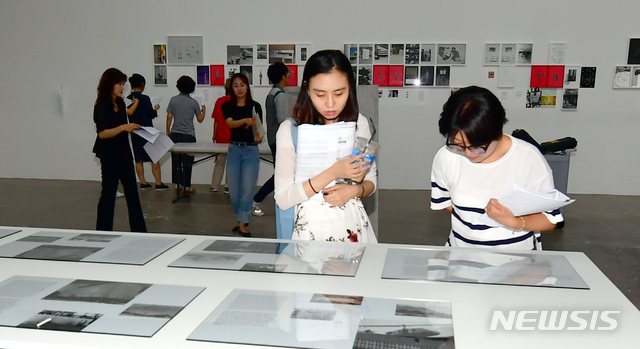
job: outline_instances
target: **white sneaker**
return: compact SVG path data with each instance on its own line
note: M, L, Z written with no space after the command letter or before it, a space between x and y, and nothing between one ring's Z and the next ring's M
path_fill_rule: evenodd
M265 214L261 209L261 203L253 202L253 212L252 210L253 215L258 216L264 216Z
M116 197L115 195L116 198L124 197L124 193L123 193L118 190L116 193Z

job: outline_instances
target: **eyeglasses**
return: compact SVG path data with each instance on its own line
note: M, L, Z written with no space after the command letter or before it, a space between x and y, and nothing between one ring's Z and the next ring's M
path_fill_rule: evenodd
M491 143L487 144L487 145L475 147L473 146L467 146L455 144L448 141L446 143L447 149L455 153L464 154L465 150L469 150L469 151L478 155L484 155L491 144Z

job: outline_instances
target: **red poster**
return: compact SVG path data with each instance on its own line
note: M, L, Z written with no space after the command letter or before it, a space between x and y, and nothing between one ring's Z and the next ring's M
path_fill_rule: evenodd
M210 81L211 86L224 86L225 82L224 65L210 65L210 75L211 83Z
M388 82L389 67L385 65L374 65L373 68L373 85L382 86L380 87L388 86Z
M532 65L531 68L531 78L530 87L537 87L542 88L547 87L547 80L548 66Z
M388 82L388 86L401 87L405 86L404 85L404 65L390 65L389 67Z
M547 83L547 87L552 88L562 88L564 80L564 66L548 66Z
M298 66L296 65L286 65L288 68L291 74L287 86L298 86Z

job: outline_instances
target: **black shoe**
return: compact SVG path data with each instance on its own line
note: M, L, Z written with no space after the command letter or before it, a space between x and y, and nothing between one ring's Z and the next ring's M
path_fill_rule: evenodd
M239 231L237 232L239 233L241 237L251 237L251 233L249 231L245 232Z
M227 187L225 187L223 192L225 193L223 194L229 194L229 188Z
M170 189L168 185L166 185L163 183L162 182L159 186L157 183L155 187L157 191L163 191L168 190Z
M140 184L140 188L141 190L145 190L153 187L148 183L144 183L146 184Z
M239 225L237 225L230 231L235 232L239 232ZM249 223L247 223L246 222L245 227L248 227L249 225Z

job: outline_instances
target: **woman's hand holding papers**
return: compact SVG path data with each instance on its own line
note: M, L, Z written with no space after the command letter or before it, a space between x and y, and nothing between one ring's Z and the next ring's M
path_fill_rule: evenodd
M516 230L520 229L523 224L522 220L514 216L510 210L505 206L499 203L497 199L492 198L484 209L489 217L506 226Z
M339 160L332 165L330 169L332 170L334 179L341 178L348 178L353 180L357 182L361 182L363 180L367 170L372 166L369 165L359 168L361 161L365 154L358 154L358 155L350 157L346 159Z

